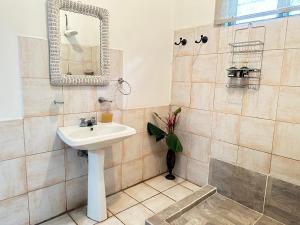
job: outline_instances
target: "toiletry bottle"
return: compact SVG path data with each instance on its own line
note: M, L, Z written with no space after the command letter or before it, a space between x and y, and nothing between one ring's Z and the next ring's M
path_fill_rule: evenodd
M103 110L101 117L101 122L104 123L111 123L113 118L113 115L111 111L111 104L109 103L107 103L107 107L106 105L104 112Z

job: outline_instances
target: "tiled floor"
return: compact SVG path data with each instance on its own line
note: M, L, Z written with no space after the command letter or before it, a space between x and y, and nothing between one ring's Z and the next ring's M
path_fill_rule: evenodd
M118 225L145 225L145 220L155 214L187 196L200 189L200 187L187 181L179 177L173 181L166 180L163 174L160 176L156 177L117 193L107 198L108 219L103 222L98 223L90 219L86 216L86 207L80 208L72 211L45 223L41 225Z

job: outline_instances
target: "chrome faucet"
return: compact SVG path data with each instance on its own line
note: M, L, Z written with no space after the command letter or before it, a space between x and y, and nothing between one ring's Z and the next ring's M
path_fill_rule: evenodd
M80 118L80 127L91 127L98 124L97 123L96 117L90 117L92 118L88 120L85 118Z

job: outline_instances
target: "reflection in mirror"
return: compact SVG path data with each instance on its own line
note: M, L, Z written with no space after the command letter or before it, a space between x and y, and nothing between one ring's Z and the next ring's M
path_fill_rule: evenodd
M60 10L60 38L61 42L60 61L60 67L62 75L75 75L96 76L100 76L100 32L99 34L100 21L98 18L85 15L68 11Z

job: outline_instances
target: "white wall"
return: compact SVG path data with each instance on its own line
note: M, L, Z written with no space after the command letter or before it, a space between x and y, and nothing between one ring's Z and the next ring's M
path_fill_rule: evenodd
M208 24L212 24L214 20L215 4L215 0L174 0L174 26L175 30L186 28L199 26Z
M136 108L149 106L168 105L170 97L172 49L173 26L172 15L172 0L125 0L82 0L82 2L88 2L106 8L110 11L110 38L111 48L120 49L124 51L124 77L131 83L133 90L131 96L126 99L126 108ZM17 35L43 38L47 39L46 12L46 0L28 0L24 1L16 0L2 0L0 4L0 17L1 41L1 47L0 58L6 61L1 61L0 72L1 79L0 86L0 97L1 107L0 119L5 119L14 118L22 116L20 83L17 69L18 65L17 42ZM2 30L3 26L8 27L10 31Z

